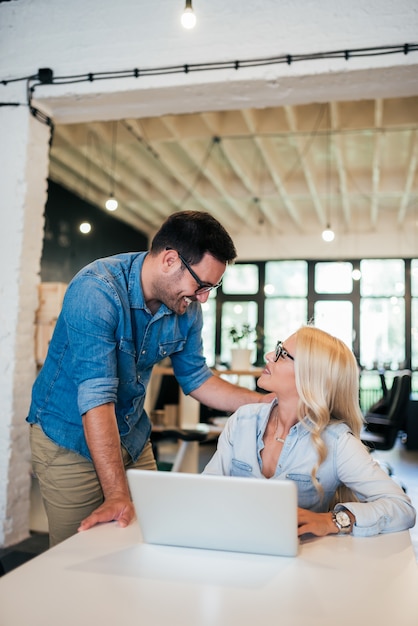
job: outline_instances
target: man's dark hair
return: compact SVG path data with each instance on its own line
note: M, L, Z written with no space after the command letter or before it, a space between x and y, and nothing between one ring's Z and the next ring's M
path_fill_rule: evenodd
M151 253L156 254L168 248L176 250L191 264L198 264L206 252L218 260L224 263L231 263L237 255L233 241L223 226L212 216L208 212L190 211L181 211L173 214L168 217L154 237L151 246Z

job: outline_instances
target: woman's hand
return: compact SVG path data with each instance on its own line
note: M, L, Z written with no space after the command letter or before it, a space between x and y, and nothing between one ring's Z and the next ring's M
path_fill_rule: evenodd
M313 512L302 508L298 508L298 536L309 533L318 536L325 536L329 534L337 534L339 531L337 527L333 521L332 512L320 513Z

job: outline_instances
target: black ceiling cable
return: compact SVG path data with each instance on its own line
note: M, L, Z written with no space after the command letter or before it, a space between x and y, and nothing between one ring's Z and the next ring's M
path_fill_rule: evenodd
M54 84L64 84L116 78L139 77L185 73L200 71L209 71L227 69L233 69L238 70L242 68L282 64L290 65L297 62L313 60L336 59L342 59L348 61L353 58L375 56L380 56L392 54L406 54L418 50L418 44L411 43L397 45L356 49L350 50L345 49L326 52L303 54L289 54L278 56L241 60L209 62L150 68L135 68L131 70L109 71L58 77L54 79Z
M15 82L24 81L34 80L38 78L38 74L34 75L32 75L25 77L16 78L4 80L0 81L0 84L4 85ZM0 106L2 107L9 106L17 107L18 106L27 106L27 103L19 102L0 102ZM2 0L0 0L1 3Z
M346 49L306 54L287 54L278 56L250 59L221 61L198 63L191 63L178 65L149 68L135 68L128 70L93 72L88 73L54 77L51 69L47 68L40 69L37 75L19 78L4 79L0 81L3 85L21 80L36 81L32 87L47 84L63 84L85 82L92 82L96 80L104 80L116 78L140 77L181 73L189 73L199 71L209 71L225 69L233 69L237 70L248 67L265 66L275 64L285 64L290 65L297 62L313 60L336 59L342 59L348 61L353 58L373 56L380 56L394 54L401 54L405 55L418 50L418 43L406 43L397 45L360 48L350 50Z
M288 54L279 56L241 60L233 60L148 68L136 68L129 70L109 71L54 77L53 70L49 68L40 68L37 74L25 77L5 79L0 80L1 85L21 81L27 81L28 102L31 112L35 117L53 128L53 124L51 118L44 114L32 105L32 96L36 87L44 85L51 85L70 84L131 77L137 78L141 77L172 74L233 69L237 71L242 68L284 64L290 65L297 62L313 60L336 59L342 59L348 61L353 58L399 54L407 55L418 50L418 43L406 43L398 45L359 48L350 50L346 49L307 54ZM0 103L0 106L20 106L20 103Z
M28 79L26 88L27 96L27 103L30 111L34 118L50 127L51 131L49 141L49 148L53 147L52 146L53 138L55 127L53 120L43 112L37 108L32 104L32 98L34 90L34 87L30 85L30 79ZM43 69L39 69L37 77L40 81L39 85L40 84L51 84L53 80L53 72L48 68Z

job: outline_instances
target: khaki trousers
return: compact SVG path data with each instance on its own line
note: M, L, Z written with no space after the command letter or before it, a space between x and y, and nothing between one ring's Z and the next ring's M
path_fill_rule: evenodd
M57 445L45 435L39 425L30 425L30 441L32 452L32 468L39 482L40 490L48 519L50 548L77 532L80 522L103 503L104 497L93 463L80 455ZM121 446L124 464L126 469L131 467L156 471L157 467L151 444L148 440L139 459L134 464L125 449Z

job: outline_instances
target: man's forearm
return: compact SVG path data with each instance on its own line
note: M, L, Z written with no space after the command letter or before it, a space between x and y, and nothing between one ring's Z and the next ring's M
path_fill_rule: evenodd
M86 439L93 461L105 498L118 494L129 495L129 490L122 458L120 444L120 439L113 402L93 408L83 416L83 424Z
M229 412L233 412L242 405L251 403L267 401L266 397L259 393L246 388L237 386L226 381L217 376L212 376L197 389L190 394L195 399L209 407Z

